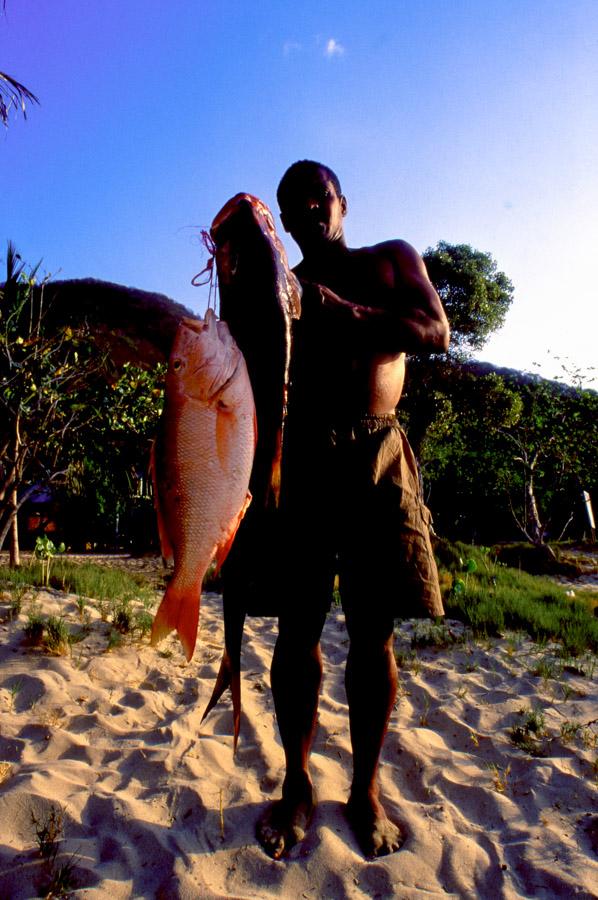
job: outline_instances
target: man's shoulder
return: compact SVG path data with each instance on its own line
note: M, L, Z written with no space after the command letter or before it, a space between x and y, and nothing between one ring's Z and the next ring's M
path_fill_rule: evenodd
M409 256L417 252L408 242L402 239L392 239L371 245L353 249L351 249L351 254L355 256L376 256L389 258L394 257Z
M414 247L404 240L395 239L360 248L351 251L356 268L371 271L389 272L393 271L396 276L403 277L408 273L419 271L423 265L422 259Z

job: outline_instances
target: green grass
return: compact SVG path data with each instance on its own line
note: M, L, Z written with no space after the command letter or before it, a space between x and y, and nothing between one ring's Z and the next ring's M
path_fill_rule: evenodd
M545 720L543 712L539 709L530 708L529 710L522 709L519 711L520 721L512 727L509 734L512 743L517 747L532 756L540 756L544 754L543 738L546 736Z
M81 598L92 598L98 601L111 601L125 602L135 599L148 603L151 593L151 586L143 575L137 575L126 572L121 569L84 562L78 563L62 559L55 559L50 578L50 586L65 592L77 594ZM43 587L42 567L38 561L18 569L11 569L6 566L0 566L0 588L6 588L10 590L21 589L26 585L37 587Z
M491 549L440 541L436 549L445 606L447 615L468 624L476 637L489 637L509 631L523 632L540 645L553 641L561 643L564 657L598 652L598 619L592 613L591 605L578 598L567 598L564 589L545 576L535 576L500 563ZM51 586L77 595L81 606L84 598L93 598L107 621L110 612L113 627L125 633L129 631L146 633L150 625L149 615L137 614L130 616L129 605L133 600L141 601L146 611L155 597L153 585L147 575L130 573L120 569L85 562L79 563L57 558L51 572ZM17 610L27 585L42 587L42 572L39 563L16 570L0 566L0 588L6 588L15 596ZM415 643L448 643L445 628L434 625L429 634L418 636Z
M54 616L49 616L45 622L45 634L43 640L44 648L49 652L55 655L65 655L69 652L72 641L72 638L68 627L64 619Z
M72 631L61 616L42 616L35 604L28 610L28 620L24 628L25 639L30 645L55 655L65 655L71 652L72 645L84 639L89 632L89 618L86 614L87 601L92 601L99 611L103 621L111 623L107 649L112 649L122 643L124 634L142 640L151 630L153 617L148 611L155 601L153 578L140 574L133 574L118 568L89 563L78 563L61 559L56 561L51 573L50 586L63 592L76 595L76 602L82 624L79 630ZM36 562L16 570L0 566L0 589L7 591L12 598L9 602L9 617L13 618L21 611L23 594L29 589L44 588L42 566Z
M500 634L506 630L523 631L540 644L555 641L562 643L564 653L575 657L587 651L598 652L598 621L584 600L566 597L565 590L547 578L509 568L498 562L489 549L460 544L452 545L442 542L438 549L439 567L447 615L461 620L470 626L476 636L488 636Z

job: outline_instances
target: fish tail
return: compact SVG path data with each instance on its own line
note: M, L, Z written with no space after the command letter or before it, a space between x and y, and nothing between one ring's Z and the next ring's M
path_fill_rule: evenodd
M227 688L231 688L233 707L234 752L236 752L240 728L241 698L241 683L240 679L241 661L241 648L243 633L243 628L246 612L244 603L233 591L224 593L223 600L225 643L225 647L215 685L209 702L202 716L202 722L219 700Z
M236 753L240 729L241 699L240 669L238 668L235 670L231 670L231 689L233 708L233 754Z
M176 629L186 657L188 661L192 658L196 642L199 614L201 583L181 588L172 580L167 587L166 592L154 619L151 634L151 643L153 647L172 631Z
M232 677L231 676L231 661L228 652L225 650L222 657L215 685L209 701L202 715L201 721L202 723L209 713L216 705L227 688L231 686Z
M240 669L238 665L234 669L230 657L226 649L223 654L216 682L210 699L203 713L201 721L203 722L209 713L215 706L227 688L231 689L233 708L233 752L236 753L240 730L241 696Z

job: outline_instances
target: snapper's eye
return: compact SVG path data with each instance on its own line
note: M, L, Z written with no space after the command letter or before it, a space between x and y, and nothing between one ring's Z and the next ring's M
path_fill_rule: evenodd
M178 359L174 359L172 363L172 368L175 372L180 370L182 366L182 360Z

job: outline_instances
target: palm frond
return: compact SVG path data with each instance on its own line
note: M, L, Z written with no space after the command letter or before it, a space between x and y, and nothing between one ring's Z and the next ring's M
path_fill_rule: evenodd
M20 108L25 119L27 117L26 102L35 103L39 104L38 98L27 88L15 79L5 73L0 72L0 118L5 126L8 124L8 119L11 107Z

